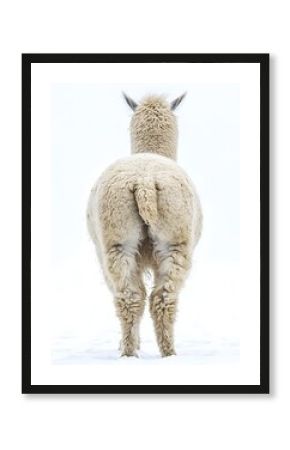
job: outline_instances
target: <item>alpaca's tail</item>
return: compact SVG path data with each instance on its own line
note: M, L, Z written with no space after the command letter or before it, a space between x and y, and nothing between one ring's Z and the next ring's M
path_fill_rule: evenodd
M157 220L157 191L155 183L152 179L146 178L148 179L144 179L135 186L134 192L134 196L138 207L139 213L144 222L148 225L152 225L156 224Z

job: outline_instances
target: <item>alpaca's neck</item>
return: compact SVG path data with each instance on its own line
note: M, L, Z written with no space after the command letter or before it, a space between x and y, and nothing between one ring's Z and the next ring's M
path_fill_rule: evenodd
M158 154L174 159L176 159L177 140L177 125L176 118L163 100L155 97L149 97L144 103L138 106L131 120L131 126L130 124L132 153L142 153L146 152Z
M176 153L177 141L176 136L165 136L158 134L153 134L149 135L147 134L140 137L131 135L131 153L143 153L145 152L159 154L170 158L176 160Z

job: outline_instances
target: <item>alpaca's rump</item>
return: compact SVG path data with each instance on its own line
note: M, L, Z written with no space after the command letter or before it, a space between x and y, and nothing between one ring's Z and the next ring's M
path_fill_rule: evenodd
M94 229L99 238L108 248L112 245L128 243L134 241L142 241L147 237L146 224L152 232L162 235L165 240L177 242L186 241L195 244L199 235L201 222L200 206L194 189L184 171L174 162L162 156L147 154L139 154L118 161L112 165L105 171L92 191L88 212L90 216L89 221L95 223L89 227ZM97 246L97 239L91 234Z

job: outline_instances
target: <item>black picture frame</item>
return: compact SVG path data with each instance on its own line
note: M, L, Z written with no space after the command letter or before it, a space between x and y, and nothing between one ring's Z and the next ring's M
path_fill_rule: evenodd
M246 54L22 54L22 61L22 393L38 393L111 394L208 394L212 393L221 394L248 394L269 393L269 54L251 54ZM31 64L37 63L154 63L206 63L210 64L221 63L260 63L260 365L260 385L130 385L31 385L31 378Z

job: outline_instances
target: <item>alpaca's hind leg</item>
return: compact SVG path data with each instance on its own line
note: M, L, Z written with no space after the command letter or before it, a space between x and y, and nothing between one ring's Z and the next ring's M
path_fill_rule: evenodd
M114 245L108 253L108 267L114 290L115 302L117 314L120 320L122 333L121 348L122 356L137 356L137 350L139 347L139 325L144 309L146 295L141 274L137 262L136 253L131 247L129 252L125 245Z
M118 293L115 298L117 314L121 322L122 336L120 348L122 356L137 356L137 351L140 347L139 328L140 321L144 310L144 306L145 302L141 292L134 292L130 289Z
M155 287L152 292L150 299L150 311L154 324L158 345L162 356L169 356L175 354L173 328L176 314L178 295L179 291L188 271L190 264L190 260L186 244L180 244L174 245L162 243L162 246L157 245L155 253L156 257L155 282Z

